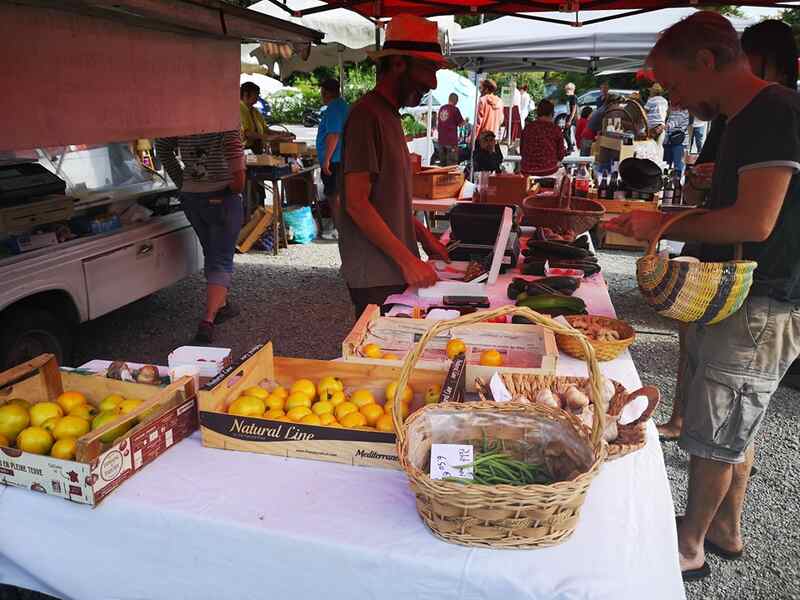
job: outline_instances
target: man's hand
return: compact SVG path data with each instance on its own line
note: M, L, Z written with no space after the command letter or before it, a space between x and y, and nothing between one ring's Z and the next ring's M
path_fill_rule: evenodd
M414 219L415 233L418 240L422 245L426 253L429 257L439 259L449 263L450 259L447 249L431 231L417 219Z
M433 266L413 256L412 259L399 265L402 271L405 280L409 286L419 288L425 288L433 286L439 279Z
M666 215L658 212L648 211L640 211L636 210L629 213L618 216L604 224L604 228L609 231L613 232L642 241L650 241L655 237Z
M330 166L330 161L325 161L322 166L321 169L323 174L329 177L333 174L332 173Z
M713 175L715 166L715 163L708 162L710 163L702 163L691 166L687 171L687 175L690 184L694 189L702 191L708 190L711 188Z

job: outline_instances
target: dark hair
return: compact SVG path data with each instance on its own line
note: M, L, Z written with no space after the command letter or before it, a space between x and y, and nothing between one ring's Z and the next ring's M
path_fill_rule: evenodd
M246 93L252 93L256 94L256 96L260 95L260 88L257 84L248 81L240 85L240 99L243 98Z
M486 89L491 93L495 93L497 89L497 85L494 80L490 79L486 79L481 82L481 90Z
M378 78L382 77L392 70L394 64L399 60L406 63L407 69L410 65L411 61L411 56L401 55L389 55L379 58L376 67L376 74Z
M580 117L583 118L587 118L592 114L593 110L594 109L590 106L586 106L581 109Z
M338 80L333 78L328 78L320 83L320 88L325 91L335 96L340 96L340 84Z
M707 50L714 56L716 69L719 70L740 60L743 55L737 32L728 19L718 13L710 11L698 11L668 28L662 33L648 57L648 63L656 56L662 55L689 65L694 65L698 51Z
M782 77L780 83L792 89L796 88L798 76L798 50L791 27L787 24L778 20L766 20L747 28L743 33L740 40L742 48L747 55L761 57L766 61L774 63Z
M544 99L537 104L536 111L537 116L552 116L554 112L554 104L550 100Z
M459 97L457 93L453 92L454 93L450 93L448 97L448 100L452 100L454 97L458 102Z
M528 90L529 89L527 84L524 84L519 87L520 90L525 91L527 92Z

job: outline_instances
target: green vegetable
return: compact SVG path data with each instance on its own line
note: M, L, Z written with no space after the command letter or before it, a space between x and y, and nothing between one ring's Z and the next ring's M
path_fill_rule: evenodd
M484 432L482 444L482 451L477 454L472 463L463 466L473 468L473 480L460 477L451 477L444 480L464 484L495 485L500 484L512 485L553 484L552 479L541 466L529 464L514 458L503 452L502 445L496 441L489 444Z

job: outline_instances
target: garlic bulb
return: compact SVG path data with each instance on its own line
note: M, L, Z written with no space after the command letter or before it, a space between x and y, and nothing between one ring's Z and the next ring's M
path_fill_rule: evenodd
M587 395L574 386L572 386L565 391L564 397L566 408L575 413L580 413L583 409L589 405L589 399Z
M536 397L535 401L536 403L555 408L560 408L560 402L548 387L539 391Z

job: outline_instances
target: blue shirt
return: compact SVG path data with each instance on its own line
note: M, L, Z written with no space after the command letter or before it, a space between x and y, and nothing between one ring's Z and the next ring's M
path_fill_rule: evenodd
M328 134L342 134L344 130L344 126L347 119L349 109L349 105L343 98L339 97L329 103L323 112L318 130L316 141L316 146L318 155L318 159L321 165L325 157L325 140ZM341 137L331 158L331 163L336 163L341 161Z

